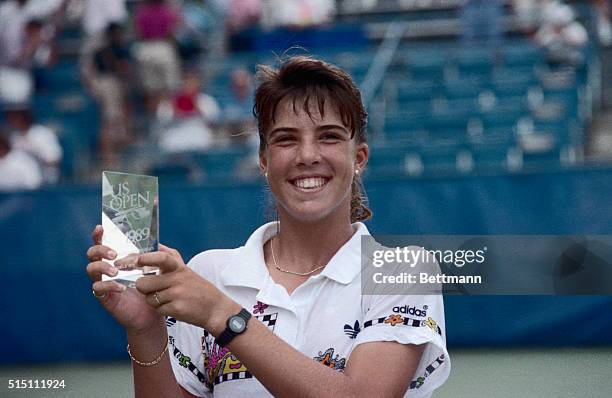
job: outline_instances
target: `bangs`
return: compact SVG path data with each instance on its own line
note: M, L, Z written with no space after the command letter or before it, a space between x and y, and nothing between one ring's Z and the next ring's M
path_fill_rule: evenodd
M360 93L349 75L340 68L322 61L306 57L292 57L277 70L263 65L258 66L257 77L260 83L256 91L253 112L257 120L260 139L260 149L265 148L266 144L267 133L275 122L279 105L287 101L291 104L294 114L303 111L312 119L315 108L323 118L326 106L332 107L338 114L343 125L349 130L351 139L356 138L358 142L366 142L365 127L367 120L367 114L362 103Z
M305 86L298 89L294 88L283 90L268 100L271 102L262 108L266 111L259 115L264 136L276 121L276 117L279 106L285 101L291 104L292 110L297 115L301 110L305 113L313 120L313 110L316 109L321 117L325 117L325 109L326 105L332 107L339 115L343 125L351 132L351 139L355 134L355 125L350 108L349 102L332 89L324 86Z

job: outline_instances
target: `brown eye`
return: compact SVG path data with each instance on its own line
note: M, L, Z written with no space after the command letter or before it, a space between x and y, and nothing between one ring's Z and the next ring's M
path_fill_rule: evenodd
M340 140L342 138L336 133L325 133L322 135L322 139L327 142L336 142Z
M275 139L274 142L282 145L286 145L290 144L295 141L295 137L290 135L283 135L285 136L280 136Z

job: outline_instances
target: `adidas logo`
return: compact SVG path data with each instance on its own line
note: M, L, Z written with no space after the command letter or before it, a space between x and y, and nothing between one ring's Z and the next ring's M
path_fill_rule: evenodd
M351 339L355 339L358 334L361 330L358 319L356 320L353 326L346 324L344 326L344 331Z
M418 307L413 307L406 305L402 306L397 306L393 308L393 312L395 313L406 314L412 315L418 317L423 317L427 316L427 306L423 306L423 310L416 308Z

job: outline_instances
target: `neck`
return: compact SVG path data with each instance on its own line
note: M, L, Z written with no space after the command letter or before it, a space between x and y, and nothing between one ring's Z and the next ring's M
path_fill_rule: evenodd
M350 239L354 232L348 216L340 219L336 216L327 217L320 221L308 223L300 222L284 214L279 211L280 233L273 240L274 249L277 265L284 269L296 272L308 272L316 268L327 264L336 252Z

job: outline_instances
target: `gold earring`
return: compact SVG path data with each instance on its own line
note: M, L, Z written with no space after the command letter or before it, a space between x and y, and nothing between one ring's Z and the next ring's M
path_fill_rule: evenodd
M267 170L264 174L264 175L267 180L268 176Z
M355 175L359 175L359 169L356 169L355 171Z

